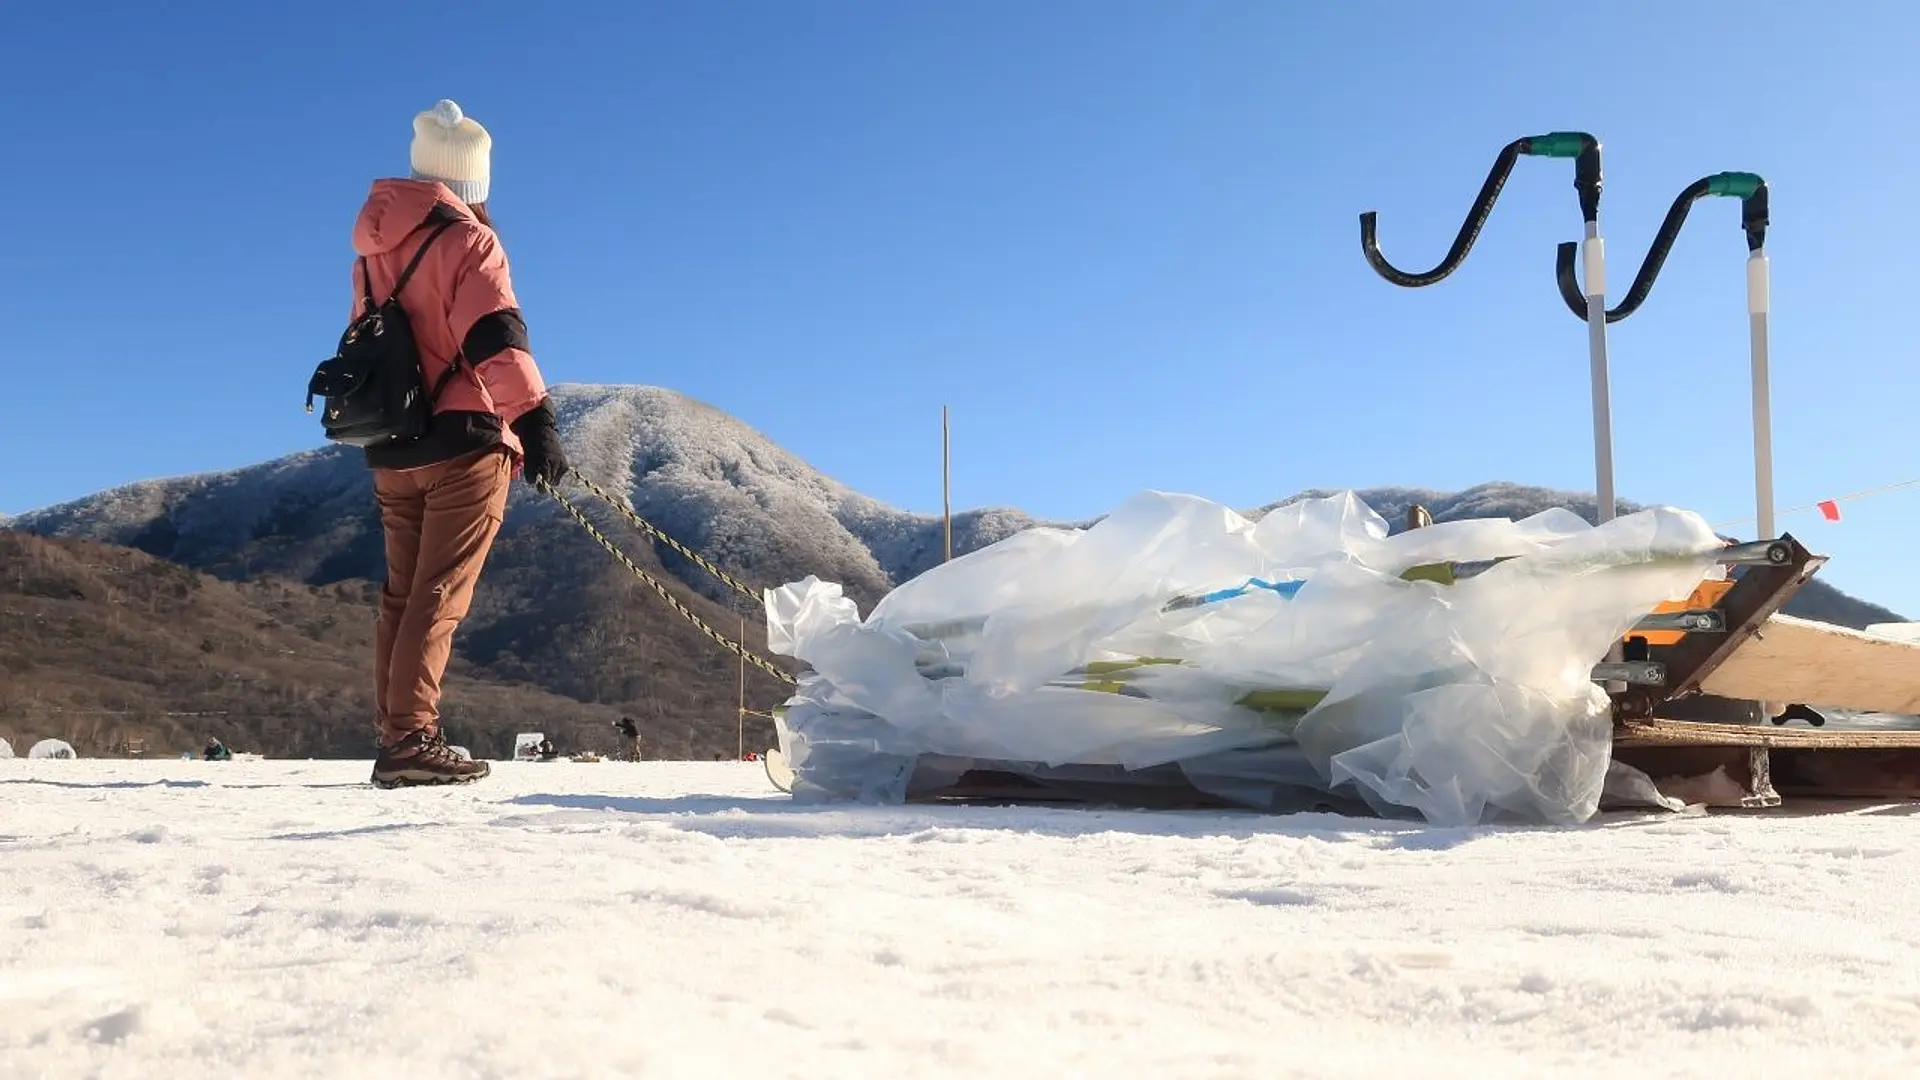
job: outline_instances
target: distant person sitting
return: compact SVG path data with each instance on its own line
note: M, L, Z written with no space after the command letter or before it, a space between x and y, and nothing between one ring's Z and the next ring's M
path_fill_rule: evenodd
M231 760L231 751L220 740L216 738L209 741L203 750L203 759L207 761L224 761Z

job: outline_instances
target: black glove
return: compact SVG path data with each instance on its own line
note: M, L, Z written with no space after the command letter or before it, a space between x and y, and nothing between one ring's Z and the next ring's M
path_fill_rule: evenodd
M543 399L538 406L515 421L510 427L522 443L524 454L524 474L530 482L557 487L571 469L560 440L555 416L550 399Z

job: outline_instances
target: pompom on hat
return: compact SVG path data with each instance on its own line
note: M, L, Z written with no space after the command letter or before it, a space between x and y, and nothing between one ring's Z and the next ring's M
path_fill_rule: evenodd
M411 152L411 174L414 179L436 180L446 185L456 197L469 204L486 202L489 191L491 136L483 126L464 114L460 106L452 100L442 99L432 108L415 116Z

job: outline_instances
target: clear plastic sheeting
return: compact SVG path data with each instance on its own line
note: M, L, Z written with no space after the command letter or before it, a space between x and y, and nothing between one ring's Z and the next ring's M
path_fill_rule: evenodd
M1590 673L1616 640L1659 602L1681 599L1717 568L1718 537L1699 515L1672 509L1645 510L1596 527L1559 508L1528 518L1455 521L1390 536L1386 522L1352 494L1287 504L1255 521L1200 497L1143 492L1087 530L1034 528L933 569L893 590L864 620L837 585L811 577L766 592L770 648L811 666L777 724L798 799L905 800L925 759L950 777L967 762L1041 769L1102 766L1122 777L1174 763L1191 786L1242 805L1274 810L1355 801L1386 815L1416 813L1436 823L1465 824L1491 819L1582 822L1597 809L1610 763L1610 701Z

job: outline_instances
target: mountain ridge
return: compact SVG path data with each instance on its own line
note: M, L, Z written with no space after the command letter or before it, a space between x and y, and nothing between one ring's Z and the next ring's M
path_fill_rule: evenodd
M126 752L143 742L148 756L196 753L208 738L218 738L236 750L286 757L349 757L367 754L372 735L372 693L364 672L372 647L374 586L363 581L316 588L266 576L246 582L226 582L131 549L0 529L0 624L9 646L0 652L0 737L22 749L44 737L64 739L85 756ZM518 730L541 730L570 749L619 750L613 723L622 713L611 705L591 705L501 677L463 658L452 664L445 699L448 736L483 756L504 756ZM695 757L733 748L733 740L679 726L654 724L652 746Z
M573 465L658 526L738 577L771 586L812 573L836 581L867 603L941 558L940 516L891 507L822 473L744 422L705 402L659 387L567 383L552 390ZM316 584L379 576L382 557L368 476L356 450L324 446L229 470L138 481L15 516L4 528L127 545L225 577L268 571ZM1427 506L1437 521L1486 516L1522 517L1558 505L1594 521L1596 502L1591 494L1494 481L1451 492L1408 486L1381 486L1354 491L1396 528L1413 502ZM971 551L1033 526L1084 527L1100 519L1042 519L1016 508L990 505L953 514L955 553ZM562 515L559 506L517 483L509 504L507 532ZM663 548L663 565L695 590L722 601L727 594L700 570ZM1241 512L1254 519L1297 500L1335 493L1333 489L1312 488ZM1622 513L1642 508L1622 499Z

